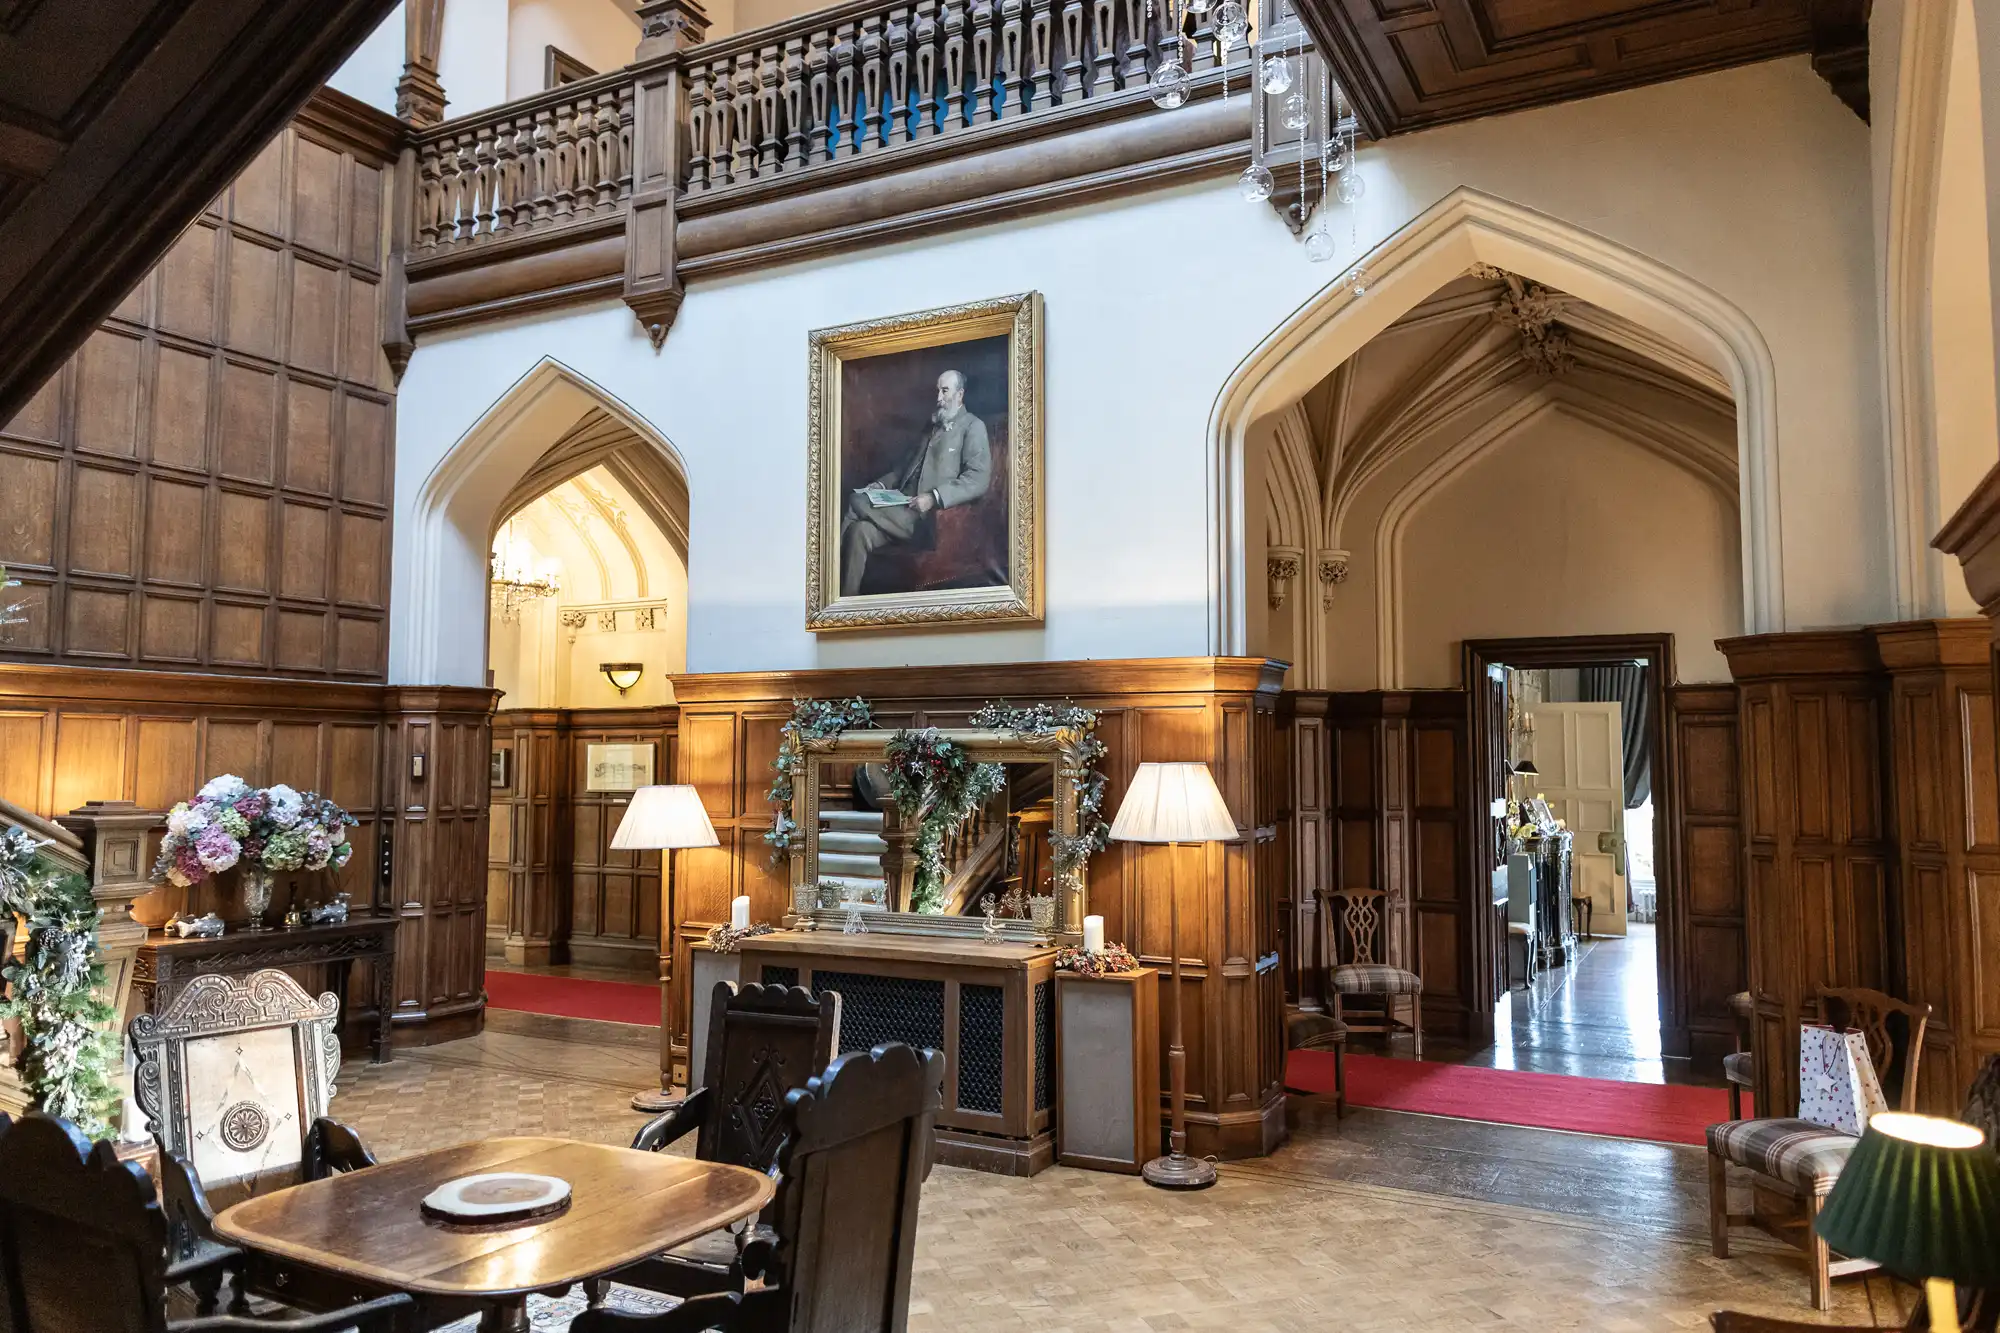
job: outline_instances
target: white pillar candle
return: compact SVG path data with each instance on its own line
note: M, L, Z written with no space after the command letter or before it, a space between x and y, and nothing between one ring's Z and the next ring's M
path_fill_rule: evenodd
M1104 918L1100 915L1089 915L1083 919L1083 946L1086 952L1093 953L1102 952L1104 947Z
M750 899L746 894L733 898L731 912L731 930L742 931L750 927Z

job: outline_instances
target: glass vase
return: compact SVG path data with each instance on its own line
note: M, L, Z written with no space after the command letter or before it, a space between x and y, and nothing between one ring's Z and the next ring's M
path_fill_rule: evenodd
M245 929L254 933L268 928L264 919L271 903L275 883L273 874L260 866L244 866L241 876L241 896L246 916Z
M1029 901L1030 918L1036 930L1045 934L1052 932L1054 923L1056 900L1054 894L1042 896L1030 896Z

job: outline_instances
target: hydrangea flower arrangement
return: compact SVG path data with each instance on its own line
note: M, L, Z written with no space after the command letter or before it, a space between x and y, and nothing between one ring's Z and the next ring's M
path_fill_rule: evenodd
M353 854L346 830L358 822L337 804L310 791L302 793L284 784L255 789L236 775L221 775L204 784L191 802L178 803L167 817L167 832L154 868L154 878L182 888L197 884L242 862L273 872L313 871L344 866Z

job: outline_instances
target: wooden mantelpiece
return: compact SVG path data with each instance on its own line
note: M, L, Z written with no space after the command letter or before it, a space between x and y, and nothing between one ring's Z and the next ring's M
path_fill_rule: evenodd
M866 1050L888 1040L941 1050L946 1056L944 1104L936 1123L937 1160L950 1165L1010 1175L1032 1176L1054 1160L1055 1068L1054 948L912 936L852 935L817 931L774 933L741 942L741 975L745 981L834 989L842 994L840 1051Z
M771 824L771 763L795 698L865 698L872 704L878 726L966 726L970 714L991 700L1026 704L1067 699L1100 712L1098 736L1107 746L1105 816L1113 814L1139 761L1205 761L1211 765L1243 835L1237 843L1179 849L1183 967L1188 1033L1190 1152L1240 1158L1269 1152L1283 1138L1282 1041L1283 980L1279 967L1277 894L1285 872L1277 841L1276 703L1283 665L1256 658L1197 657L677 676L673 685L680 710L675 779L697 787L722 845L676 853L673 901L665 905L668 993L662 1060L667 1070L685 1056L692 952L713 925L727 920L732 897L749 895L754 920L778 922L790 908L786 868L763 839ZM1146 967L1167 967L1167 849L1116 845L1091 859L1086 910L1105 916L1107 939L1128 944Z

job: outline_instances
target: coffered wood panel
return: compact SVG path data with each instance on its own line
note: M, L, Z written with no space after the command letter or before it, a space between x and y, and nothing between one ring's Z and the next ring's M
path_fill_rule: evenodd
M1836 50L1847 55L1836 86L1852 96L1852 47L1861 43L1860 113L1865 116L1865 15L1857 25L1842 1L1808 0L1300 0L1298 8L1319 50L1329 59L1370 137L1379 138L1461 120L1524 109L1815 49L1836 60ZM1815 11L1821 20L1816 46ZM1836 71L1821 69L1832 82Z
M1190 1151L1236 1157L1266 1153L1283 1138L1282 993L1277 912L1277 754L1273 722L1282 666L1259 659L1191 658L675 676L680 713L675 779L697 786L722 842L721 848L675 853L676 900L667 907L672 956L661 960L669 995L663 1066L685 1052L690 948L715 924L726 921L732 896L749 894L754 920L775 921L788 910L787 876L764 841L773 813L766 797L780 729L797 697L870 699L880 725L959 725L985 701L1071 700L1099 711L1109 779L1106 814L1114 813L1136 765L1143 760L1199 760L1209 763L1242 833L1240 842L1179 848L1175 873L1180 895L1189 1079ZM1091 861L1088 909L1105 917L1107 938L1127 943L1150 967L1168 964L1167 849L1116 845Z
M1674 755L1670 771L1679 827L1659 822L1657 838L1672 838L1683 891L1679 922L1685 938L1672 955L1678 972L1669 987L1681 1006L1691 1055L1699 1068L1718 1071L1722 1057L1734 1049L1735 1023L1728 999L1748 986L1745 930L1737 692L1732 686L1694 685L1670 687L1666 694L1668 714L1666 734Z
M25 583L26 621L0 629L0 658L381 681L385 665L393 380L380 350L379 293L386 263L384 221L398 123L329 92L267 146L185 231L78 351L0 430L0 467L22 479L0 503L0 562Z
M94 800L127 800L161 813L216 774L233 773L257 785L279 782L324 793L356 815L355 854L333 880L356 903L399 914L395 1021L398 1041L437 1041L477 1029L483 1008L487 716L494 694L486 690L434 689L0 663L0 798L44 816L63 813ZM135 916L156 925L178 910L212 907L196 892L163 888L135 903ZM415 776L416 755L423 755L423 777Z
M389 0L144 0L108 4L105 0L0 0L0 346L9 350L0 368L0 421L11 417L114 307L131 305L130 291L203 208L274 137L393 5Z

